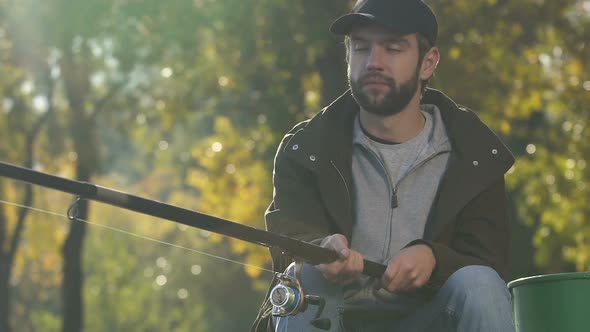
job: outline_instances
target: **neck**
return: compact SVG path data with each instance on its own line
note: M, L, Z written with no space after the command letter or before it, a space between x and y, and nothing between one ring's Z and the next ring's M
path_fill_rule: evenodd
M424 127L425 119L420 110L420 101L419 97L415 96L405 108L397 114L384 116L368 112L361 108L360 113L360 121L363 129L371 135L388 142L402 143L418 135Z

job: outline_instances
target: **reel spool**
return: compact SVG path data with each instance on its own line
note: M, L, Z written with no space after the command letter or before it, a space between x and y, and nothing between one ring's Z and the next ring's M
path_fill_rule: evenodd
M304 310L306 304L304 300L305 298L301 285L297 279L283 273L278 273L277 278L280 282L270 291L269 299L273 306L272 314L275 316L285 317L286 316L292 316Z
M300 282L301 278L302 262L294 262L294 276L291 275L293 271L290 266L284 273L277 273L278 284L274 286L269 295L269 300L273 306L272 311L272 316L283 317L294 316L306 310L309 304L318 306L317 312L309 323L317 328L324 330L329 330L331 326L331 319L321 319L320 316L324 309L325 303L325 299L320 296L305 294L302 286Z

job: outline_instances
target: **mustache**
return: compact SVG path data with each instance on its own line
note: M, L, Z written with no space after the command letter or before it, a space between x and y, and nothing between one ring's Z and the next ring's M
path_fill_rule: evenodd
M394 79L391 78L381 74L375 73L369 73L362 76L362 77L358 79L359 85L361 86L365 85L369 83L380 83L390 85L388 86L394 87L395 83Z

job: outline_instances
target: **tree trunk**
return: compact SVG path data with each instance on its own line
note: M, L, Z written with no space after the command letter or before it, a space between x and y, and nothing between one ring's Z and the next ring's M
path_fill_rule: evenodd
M97 167L98 161L98 153L96 147L95 123L94 118L87 110L86 104L90 89L89 80L89 66L84 62L88 57L89 52L88 48L84 48L78 60L71 52L71 46L67 42L63 48L65 50L61 65L66 94L70 110L70 116L69 127L73 141L74 150L77 154L76 179L88 183ZM83 276L83 263L82 259L83 247L87 223L75 220L71 222L69 233L63 246L64 267L64 277L62 286L63 298L63 319L62 332L81 332L84 325ZM77 218L88 221L88 200L79 201Z
M10 282L14 260L24 231L26 216L27 218L29 212L28 208L33 202L33 192L32 185L28 184L25 187L24 197L22 203L23 207L20 208L15 228L11 238L9 239L6 229L7 221L3 209L0 209L0 331L11 332L13 327L10 322L11 312L11 293ZM53 106L50 106L49 111L36 122L27 136L25 149L26 153L26 160L24 166L28 168L32 168L33 164L35 142L42 127L49 117L53 112ZM52 102L53 85L49 82L49 90L50 102ZM5 243L9 243L6 253L3 250Z
M83 275L82 270L83 266L82 255L82 249L87 225L83 222L74 220L71 224L69 232L63 248L64 265L63 294L63 311L64 317L62 330L65 332L81 332L84 324L84 311L82 291L83 289ZM88 201L82 199L78 204L78 218L85 220L88 218ZM79 163L77 169L77 179L81 181L89 181L89 176L88 171L83 168Z
M10 292L9 281L10 277L9 270L9 265L5 256L3 254L0 258L0 331L11 332L12 330L10 322L9 324L10 312Z
M324 54L319 58L317 63L322 82L321 96L322 100L322 106L326 106L343 93L348 88L347 83L345 54L345 50L344 46L334 43L327 47Z
M62 288L63 292L63 325L62 330L65 332L79 332L83 330L84 322L83 277L83 261L82 259L83 247L87 224L81 221L75 220L71 222L69 233L64 244L63 250L64 264L64 276ZM73 109L72 136L73 134L75 150L78 155L78 159L76 167L76 179L85 182L89 182L96 165L94 161L96 157L93 147L94 139L94 131L93 122L83 115L85 114L78 109ZM77 218L84 220L88 220L88 214L89 206L87 200L82 200L78 202L78 209Z

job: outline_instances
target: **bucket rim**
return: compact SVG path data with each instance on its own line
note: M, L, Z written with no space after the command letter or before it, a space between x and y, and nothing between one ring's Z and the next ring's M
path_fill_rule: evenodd
M525 277L514 280L508 283L507 285L509 289L517 287L525 284L529 284L545 282L563 281L567 280L580 279L590 279L590 271L585 272L578 272L558 273Z

